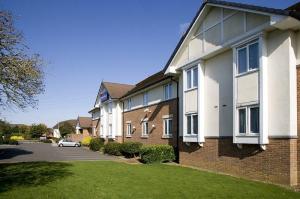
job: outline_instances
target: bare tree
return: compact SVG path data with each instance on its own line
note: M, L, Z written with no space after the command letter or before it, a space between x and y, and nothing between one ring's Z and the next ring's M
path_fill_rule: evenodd
M15 107L23 109L29 106L32 107L36 107L38 101L36 96L44 92L44 75L41 68L42 64L42 60L38 54L30 55L27 52L28 48L25 46L22 33L14 28L14 22L12 14L6 11L0 11L0 108L11 107Z

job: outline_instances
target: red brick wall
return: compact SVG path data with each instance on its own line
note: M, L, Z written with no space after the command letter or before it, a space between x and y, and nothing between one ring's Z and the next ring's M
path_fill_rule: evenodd
M231 136L226 138L210 138L206 139L203 148L199 147L196 143L192 143L189 147L180 140L180 164L196 166L201 168L230 174L238 176L281 184L290 185L291 181L290 175L291 163L289 154L292 147L298 141L295 139L269 139L270 142L267 146L267 150L261 151L258 145L243 145L243 149L238 149L236 145L233 144Z
M176 146L177 119L177 99L172 99L174 100L170 100L151 106L147 107L152 113L144 113L145 107L127 112L125 112L123 116L124 118L123 130L124 134L124 141L134 141L141 142L145 144L168 144ZM163 115L169 115L173 114L173 138L162 138L163 134ZM149 132L149 138L141 138L142 132L142 125L141 120L144 118L148 118ZM133 132L132 136L130 138L126 137L127 130L126 121L131 121L132 127L137 127ZM155 128L152 128L153 123L155 126Z

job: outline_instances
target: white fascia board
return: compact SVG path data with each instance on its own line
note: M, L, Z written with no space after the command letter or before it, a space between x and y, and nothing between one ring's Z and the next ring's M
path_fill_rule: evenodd
M281 30L294 29L300 29L300 21L294 18L289 16L275 15L271 15L270 24L272 26Z

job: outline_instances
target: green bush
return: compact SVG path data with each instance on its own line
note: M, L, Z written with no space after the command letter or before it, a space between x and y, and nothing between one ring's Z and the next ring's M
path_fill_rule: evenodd
M44 143L52 143L52 140L48 139L46 139L41 141Z
M164 162L173 161L175 160L175 155L173 147L169 145L154 145L150 146L143 146L140 153L141 153L141 161L144 163Z
M135 157L133 156L139 155L142 145L142 143L138 142L126 142L121 145L121 152L125 157L130 158Z
M9 145L18 145L18 141L16 140L9 139L8 142Z
M90 142L89 149L93 151L99 151L104 145L104 140L100 138L92 138Z
M121 151L121 144L116 142L108 142L108 143L104 145L104 153L112 155L120 156L121 154L122 156Z

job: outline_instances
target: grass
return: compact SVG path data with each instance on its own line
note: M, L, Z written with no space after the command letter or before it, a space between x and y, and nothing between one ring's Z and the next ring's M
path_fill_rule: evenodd
M0 164L0 198L26 199L39 198L49 198L53 199L58 198L120 198L195 198L241 198L245 199L250 198L300 198L300 193L295 192L278 186L231 177L192 169L160 164L148 165L131 165L123 163L104 161L96 161L94 162L64 162L52 163L44 162L28 163L6 164Z

